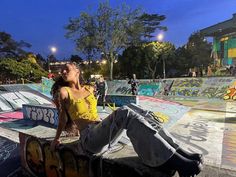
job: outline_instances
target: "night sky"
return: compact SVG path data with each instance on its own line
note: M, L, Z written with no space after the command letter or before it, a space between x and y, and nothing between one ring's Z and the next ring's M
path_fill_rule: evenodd
M50 52L50 47L55 45L58 49L56 56L59 59L67 58L72 54L79 54L74 50L75 46L73 42L64 37L65 33L64 26L66 26L70 17L78 17L81 11L95 10L100 1L90 0L84 1L86 0L0 0L0 31L4 31L12 35L13 39L18 40L24 40L32 45L30 51L47 56ZM232 18L232 14L236 12L236 0L125 0L110 0L112 7L115 7L122 2L126 2L131 7L137 8L141 6L146 13L156 13L166 15L167 19L161 24L168 27L168 31L165 34L164 41L172 42L177 47L178 47L186 43L189 36L194 32L204 28Z

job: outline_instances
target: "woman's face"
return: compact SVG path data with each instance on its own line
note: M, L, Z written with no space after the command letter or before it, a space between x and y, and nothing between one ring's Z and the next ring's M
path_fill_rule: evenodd
M79 77L79 73L80 73L78 68L73 64L67 64L63 67L62 72L62 78L67 82L74 81L76 78L76 81Z

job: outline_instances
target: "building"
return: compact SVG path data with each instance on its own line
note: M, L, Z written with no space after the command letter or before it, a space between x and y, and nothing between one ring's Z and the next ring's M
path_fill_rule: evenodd
M201 34L202 34L206 37L213 37L213 45L212 56L214 59L214 63L220 65L218 66L222 66L231 65L231 66L236 65L236 12L231 19L222 22L206 28L200 30Z
M60 73L62 69L62 67L66 64L71 62L69 61L58 61L56 62L50 62L49 65L49 72L56 74Z

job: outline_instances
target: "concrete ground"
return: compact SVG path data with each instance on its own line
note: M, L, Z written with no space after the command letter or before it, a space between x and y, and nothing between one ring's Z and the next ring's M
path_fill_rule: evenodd
M160 112L165 114L161 116L168 117L168 120L165 124L165 126L184 149L194 152L198 152L204 154L204 170L197 176L212 177L227 177L236 176L236 101L227 102L220 100L205 100L173 98L167 98L166 101L159 99L139 96L139 105L146 109L156 112ZM99 107L99 112L102 117L106 117L108 114L103 112ZM110 108L106 108L107 112L111 112Z
M138 104L147 109L159 114L160 116L166 119L165 126L185 149L204 154L205 159L203 171L197 176L212 177L227 177L236 176L236 102L228 102L216 100L194 100L175 98L169 98L169 101L155 98L140 96ZM17 129L22 129L22 127L12 126L4 126L4 124L0 124L0 136L5 137L14 142L19 142L18 137ZM109 115L113 111L107 107L105 112L103 112L101 107L98 107L99 115L103 118Z

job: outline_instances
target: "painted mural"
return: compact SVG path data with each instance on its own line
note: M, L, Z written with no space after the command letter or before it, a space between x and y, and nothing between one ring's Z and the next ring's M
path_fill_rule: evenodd
M0 123L2 122L6 122L21 119L23 118L22 107L23 104L44 105L42 104L52 105L51 99L34 90L25 85L1 85L0 88Z
M223 98L225 93L226 93L227 88L231 85L234 80L234 78L217 78L211 77L213 78L206 78L202 86L201 91L199 95L199 97L210 98L216 98L221 99Z
M1 86L0 95L0 112L6 112L13 111L21 109L23 104L52 104L50 99L41 94L40 93L33 90L26 86L21 87L20 85L14 85L10 86Z
M58 125L58 112L55 106L51 105L52 106L38 105L32 105L26 104L24 105L23 106L23 110L22 108L23 114L25 119L29 119L37 121L43 121L53 125Z
M175 79L173 84L171 88L170 95L175 96L193 97L197 97L199 94L203 83L203 79L201 78L181 78L183 79L179 78L181 79Z
M19 148L19 144L8 139L4 137L0 136L0 176L2 177L6 177L11 175L13 171L14 171L20 167L20 163Z
M77 147L72 148L63 146L63 145L54 152L50 151L50 142L46 141L42 139L41 140L32 136L20 133L21 155L23 167L27 169L30 173L36 176L57 177L89 177L89 158L85 156L78 155L72 150Z
M165 122L164 126L167 128L169 128L173 126L179 119L183 117L184 114L190 110L190 107L184 106L177 103L163 100L151 97L139 96L139 102L141 106L145 109L153 112L158 116Z

